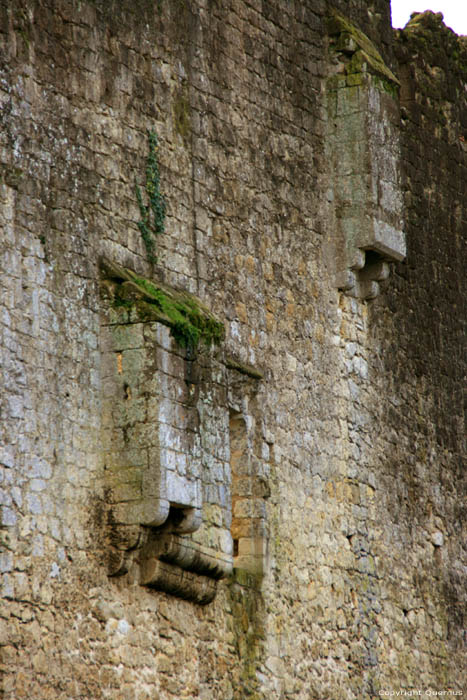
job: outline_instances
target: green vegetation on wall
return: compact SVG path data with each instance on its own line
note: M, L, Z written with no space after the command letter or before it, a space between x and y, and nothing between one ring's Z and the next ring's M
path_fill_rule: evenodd
M156 306L170 321L171 334L182 347L196 348L201 341L208 346L220 343L224 336L224 327L222 323L216 320L211 316L204 313L195 299L187 294L182 296L172 294L144 278L135 277L134 282L141 287L147 298L145 302Z
M331 40L331 47L334 52L339 53L346 57L345 73L349 76L347 84L352 85L360 84L362 80L362 74L367 73L372 74L375 87L396 97L400 82L384 61L381 55L373 43L362 31L346 18L333 11L328 21L328 29Z
M126 308L139 319L146 320L154 320L164 324L170 328L171 334L180 346L194 350L202 343L208 347L212 344L219 344L223 340L225 333L224 325L205 307L199 299L185 291L174 289L160 282L154 282L136 275L133 271L106 260L102 260L102 266L107 279L120 282L113 287L111 294L114 306L120 308Z
M160 176L158 158L158 140L155 131L148 131L149 153L147 158L145 190L149 204L144 204L141 188L135 182L136 195L140 211L141 220L137 223L148 254L148 260L152 263L157 262L156 247L157 236L165 231L166 201L160 190Z

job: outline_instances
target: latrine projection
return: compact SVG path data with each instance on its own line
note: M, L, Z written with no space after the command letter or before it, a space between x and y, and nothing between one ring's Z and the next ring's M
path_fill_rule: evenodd
M216 594L216 581L232 572L232 539L230 529L230 466L228 458L229 424L225 380L226 370L216 349L223 336L223 325L193 296L141 278L128 270L104 260L102 267L102 308L101 342L102 356L102 455L109 528L109 574L137 576L141 584L201 603L209 603Z
M403 260L406 254L405 234L403 230L403 206L400 167L400 121L398 99L399 82L369 38L346 18L334 12L328 22L330 50L330 74L327 80L328 129L326 147L330 173L328 196L334 222L334 257L336 287L352 296L363 299L372 299L379 294L380 286L390 274L390 263Z

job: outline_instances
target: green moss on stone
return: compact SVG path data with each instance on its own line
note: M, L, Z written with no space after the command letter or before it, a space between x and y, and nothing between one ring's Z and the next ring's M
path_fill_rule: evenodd
M371 40L357 27L347 19L337 13L333 13L329 19L328 24L328 29L334 50L340 53L346 54L352 57L346 68L346 73L358 73L365 70L371 73L375 73L396 86L399 82L395 75L385 63L379 52Z
M463 36L458 36L448 27L444 23L442 13L436 13L429 10L422 13L412 13L409 21L403 30L398 30L397 37L405 43L409 42L412 47L416 47L428 62L432 65L436 65L439 60L446 61L450 71L460 72L463 76L467 76L467 38Z
M385 92L392 96L395 99L397 99L398 93L398 87L392 82L380 76L375 75L373 78L373 83L376 88L383 92Z
M207 346L220 343L224 336L224 325L204 312L194 298L187 295L182 299L174 296L148 280L136 277L134 281L146 294L150 303L155 304L158 308L170 321L171 332L173 336L181 346L196 348L201 341Z
M125 308L141 320L156 320L168 326L172 335L181 347L196 349L201 342L207 346L220 343L223 339L225 334L224 325L195 297L187 292L174 289L160 282L154 282L139 276L130 270L103 259L102 266L105 276L109 279L119 281L113 288L111 299L112 305L118 308Z

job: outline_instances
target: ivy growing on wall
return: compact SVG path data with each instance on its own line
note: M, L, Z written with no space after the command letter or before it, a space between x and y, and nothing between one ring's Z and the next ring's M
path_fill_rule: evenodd
M156 247L157 236L165 231L166 202L164 197L160 190L160 176L158 158L158 141L156 133L153 130L148 132L149 152L147 159L146 172L145 190L148 203L144 204L142 190L136 181L135 183L136 195L138 204L140 211L140 220L137 224L146 248L149 262L154 263L157 261Z

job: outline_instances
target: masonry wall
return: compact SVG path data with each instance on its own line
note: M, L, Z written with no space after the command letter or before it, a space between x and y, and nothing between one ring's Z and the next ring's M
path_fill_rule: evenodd
M391 38L388 2L362 3L214 1L102 2L63 0L1 0L1 309L3 390L1 394L2 604L0 615L2 691L5 698L223 698L371 698L390 690L463 690L462 662L465 657L465 551L462 546L464 487L461 382L465 367L465 147L465 48L430 14ZM239 568L218 584L216 599L205 606L141 586L136 572L108 577L109 509L101 456L102 398L100 261L103 256L140 274L195 294L226 324L225 354L260 371L258 380L226 367L228 406L248 453L248 468L261 504L262 563L258 573ZM345 295L335 286L333 258L335 232L325 145L328 115L324 95L330 68L326 17L335 7L368 33L401 81L401 128L407 246L407 261L395 264L381 296L369 303ZM158 133L162 188L168 203L166 231L158 240L158 263L151 265L137 224L140 216L134 185L144 183L149 128Z

